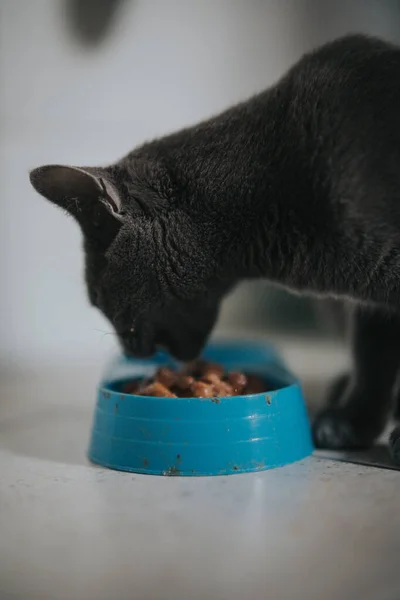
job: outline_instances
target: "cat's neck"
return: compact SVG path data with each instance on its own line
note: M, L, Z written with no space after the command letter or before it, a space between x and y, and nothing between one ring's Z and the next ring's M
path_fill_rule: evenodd
M317 238L313 239L313 232L318 232L323 216L310 208L315 201L315 185L311 178L303 125L292 105L293 93L285 81L276 86L204 123L169 136L143 147L144 154L164 164L172 178L179 198L188 204L188 212L214 214L217 229L214 233L221 238L221 259L216 262L228 271L232 269L236 278L256 278L263 277L297 288L302 287L307 275L303 268L312 252L318 257ZM210 228L214 223L208 222Z
M200 203L212 203L215 216L226 221L226 231L220 231L221 236L226 235L225 251L228 262L227 269L233 264L237 276L252 278L265 277L289 285L301 285L300 281L293 281L302 277L298 267L309 254L313 241L306 236L318 223L310 223L310 206L314 200L314 186L309 176L300 134L296 132L299 123L293 122L294 115L290 103L290 93L283 85L279 85L205 123L167 139L174 158L175 172L187 191L188 200Z
M275 87L205 122L167 137L157 143L159 150L172 167L178 183L188 191L188 200L196 199L200 193L204 202L213 202L216 208L230 206L235 203L250 206L265 204L269 200L268 191L278 185L278 178L282 175L281 162L283 153L288 158L287 151L283 148L285 123L287 111L287 99L282 95L280 87Z

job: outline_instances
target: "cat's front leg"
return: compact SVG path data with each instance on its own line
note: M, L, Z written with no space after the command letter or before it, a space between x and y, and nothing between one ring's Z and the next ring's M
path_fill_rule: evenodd
M389 439L389 447L392 458L396 465L400 466L400 425L397 426L392 432Z
M394 386L400 361L400 314L388 312L383 309L374 309L358 306L354 309L352 338L354 369L348 378L342 378L335 390L337 394L334 402L317 416L313 426L313 435L316 446L322 448L336 449L369 447L384 429L392 403Z
M397 390L394 409L393 414L394 419L397 423L396 427L392 431L389 438L389 448L394 462L400 467L400 388L398 385L400 382L398 379L397 384ZM399 370L398 376L400 376L400 368Z

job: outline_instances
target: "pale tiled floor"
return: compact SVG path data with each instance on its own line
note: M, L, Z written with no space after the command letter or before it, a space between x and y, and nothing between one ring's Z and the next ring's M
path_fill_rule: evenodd
M0 598L55 600L158 600L277 599L334 600L340 599L397 600L400 596L400 510L400 472L337 462L314 457L294 465L264 473L212 478L160 478L119 473L92 467L85 458L94 397L99 369L56 370L51 376L38 373L29 377L2 376L0 386ZM306 373L307 355L292 347L287 354ZM321 353L316 350L319 357L318 370L323 373ZM329 357L329 366L338 361Z

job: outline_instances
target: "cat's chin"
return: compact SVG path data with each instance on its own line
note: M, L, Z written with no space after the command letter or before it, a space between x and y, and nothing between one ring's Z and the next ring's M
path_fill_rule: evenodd
M142 350L138 350L132 351L124 349L123 348L123 353L125 357L129 358L144 359L151 359L154 355L156 352L156 348L152 348L154 349L148 351Z
M141 344L134 347L129 347L125 344L122 345L123 354L129 358L146 359L150 359L159 351L164 352L170 355L175 359L182 362L188 362L197 359L201 353L204 344L182 343L172 341L168 344L163 343Z
M154 342L149 342L139 341L135 338L130 338L129 337L120 339L123 354L128 358L147 359L151 358L155 354L157 349Z
M176 348L170 349L172 348L167 348L163 346L160 346L156 349L166 352L172 356L178 361L183 362L190 362L198 358L201 352L202 348L198 349L188 349L184 348L182 349Z
M199 334L195 335L188 335L180 331L172 335L164 331L165 332L160 332L159 337L156 341L157 350L160 350L169 354L175 359L181 362L189 362L198 358L202 351L208 336Z
M189 362L194 360L198 358L202 350L193 350L189 351L183 350L172 350L161 345L155 347L150 351L139 350L131 351L124 349L123 353L127 358L146 359L150 359L154 356L156 352L160 351L171 355L175 359L181 362Z

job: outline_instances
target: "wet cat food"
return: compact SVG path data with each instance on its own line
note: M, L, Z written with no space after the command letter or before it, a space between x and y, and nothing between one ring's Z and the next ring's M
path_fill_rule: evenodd
M254 394L268 391L268 386L262 378L253 374L248 374L238 371L226 372L221 365L204 361L196 361L177 371L164 367L159 369L152 379L128 381L123 387L123 392L143 396L174 398L188 398L192 397L203 398L221 397Z

